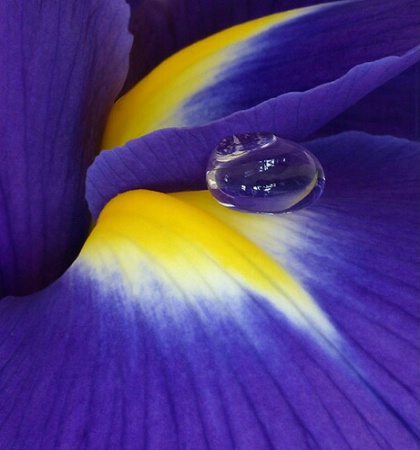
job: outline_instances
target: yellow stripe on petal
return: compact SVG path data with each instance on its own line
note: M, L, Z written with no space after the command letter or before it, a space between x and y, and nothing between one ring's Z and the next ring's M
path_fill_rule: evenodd
M326 5L318 5L275 14L251 21L225 30L185 48L166 60L156 68L115 104L110 114L102 145L102 149L110 149L123 145L129 140L136 138L155 130L167 127L177 127L185 125L182 108L186 101L194 95L213 83L224 69L225 65L233 61L241 56L241 51L249 51L246 41L270 29L271 27L286 23L291 20L320 9Z
M221 296L211 295L211 290L222 292L230 287L223 280L228 276L241 290L265 297L296 325L331 337L335 336L334 330L327 318L313 300L297 282L258 246L215 216L185 201L178 196L142 190L124 193L111 200L104 209L80 256L98 274L118 272L124 283L124 287L141 299L144 281L139 267L153 265L179 289L187 293L188 301L193 302L195 297L203 294L213 302L218 302Z

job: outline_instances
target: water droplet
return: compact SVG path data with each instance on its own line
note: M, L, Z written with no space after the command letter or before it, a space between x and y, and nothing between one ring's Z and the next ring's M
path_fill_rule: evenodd
M291 212L307 207L317 200L322 193L325 183L325 177L322 167L316 157L309 151L298 144L267 133L250 133L230 136L222 140L218 146L212 152L207 169L207 184L210 191L217 201L223 205L233 209L246 212L271 214Z

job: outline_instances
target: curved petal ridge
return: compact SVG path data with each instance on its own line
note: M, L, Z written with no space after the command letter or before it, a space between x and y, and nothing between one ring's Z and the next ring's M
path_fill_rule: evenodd
M417 343L409 330L413 321L386 310L382 314L372 294L362 296L353 282L364 270L353 272L340 259L345 254L359 262L356 245L360 238L353 221L351 187L334 169L342 156L334 151L352 145L363 155L375 142L363 135L314 142L312 149L332 158L326 161L332 186L340 182L345 192L337 190L343 209L333 210L335 188L326 193L326 202L303 213L283 216L268 225L265 217L236 213L221 207L210 210L203 194L175 194L170 196L146 191L131 192L120 195L107 205L78 259L62 278L42 292L24 299L6 298L0 304L0 444L35 450L77 448L189 448L193 449L266 448L393 448L416 449L417 404L413 392L417 363L411 352ZM411 152L400 141L384 154L385 144L373 154L384 156L381 175L399 174L409 164L396 164L390 154ZM272 233L271 249L283 248L284 261L275 250L270 254L292 271L297 283L260 253L261 232ZM354 239L329 239L347 218ZM397 346L398 336L390 329L400 321L400 332L412 346ZM300 283L323 308L302 299ZM294 300L307 319L299 323L301 317L288 303ZM366 224L372 230L376 225L373 212ZM373 285L381 285L384 279L368 278ZM251 234L259 246L250 244ZM376 328L371 318L383 326Z
M318 129L323 126L371 92L409 68L419 60L419 47L414 47L402 56L391 56L372 62L364 63L352 68L342 77L334 81L320 85L306 92L290 92L268 100L248 110L236 112L224 119L227 123L234 123L249 120L249 115L260 130L269 127L281 136L286 137L291 140L302 141ZM222 120L213 122L216 126Z
M224 31L184 49L164 62L140 82L115 105L109 120L102 147L109 149L159 128L197 125L222 118L237 111L249 109L268 99L290 92L303 92L343 77L351 68L392 56L401 56L417 44L418 19L414 10L415 4L410 0L402 8L388 2L341 2L320 5L277 14L243 24ZM365 81L357 80L362 86Z
M125 79L131 39L127 30L129 9L123 1L111 0L105 8L101 1L69 2L41 1L17 2L6 0L0 3L0 18L2 22L0 42L0 98L0 160L0 297L10 294L26 294L42 288L63 273L75 258L87 235L90 219L84 195L86 170L97 150L107 114Z
M355 67L340 79L301 93L289 93L267 101L249 110L237 112L228 117L199 127L159 130L141 138L130 141L123 147L100 153L88 171L86 194L91 212L95 218L107 202L119 193L135 189L149 189L170 192L178 190L193 190L205 188L205 173L209 156L214 147L224 138L229 135L260 131L274 133L281 137L299 142L324 125L383 83L399 74L418 60L418 49L414 49L402 57L392 57Z
M306 210L285 216L271 216L243 214L222 207L213 200L208 192L196 192L172 194L213 214L250 239L285 267L319 303L357 351L365 373L375 374L375 385L371 386L390 408L398 411L413 431L418 409L416 405L418 394L418 322L419 214L417 206L419 196L418 169L418 143L388 136L374 137L362 133L351 132L305 143L323 164L327 180L325 192L317 204Z
M235 279L238 286L232 285L233 293L226 295L230 298L238 297L242 286L269 299L296 325L310 329L314 327L327 336L327 340L334 337L335 333L322 313L311 300L278 265L247 240L202 211L194 208L175 198L151 191L131 191L117 197L109 203L98 220L97 231L93 231L88 244L81 255L82 259L89 258L93 266L97 266L98 273L112 269L112 261L117 257L121 273L126 274L124 284L128 285L133 292L138 292L142 285L137 286L137 269L132 273L130 269L139 265L147 265L147 260L136 264L137 247L141 248L156 266L156 263L175 285L180 285L181 292L198 291L190 296L190 300L203 297L207 291L211 291L212 283L220 284L220 277ZM186 276L191 270L192 265L198 273L206 274L205 284L199 277ZM102 248L102 242L109 247L111 252L109 260ZM138 229L132 227L134 209L139 223ZM167 217L170 210L177 211L173 217ZM120 244L118 236L125 236ZM100 247L95 245L96 240L100 243ZM134 249L134 253L130 251L130 247ZM224 285L228 289L227 281Z
M110 149L124 143L128 140L159 128L174 126L174 120L183 122L180 114L185 98L189 97L191 93L199 91L216 77L222 66L232 59L237 47L243 45L241 41L250 39L272 27L306 14L320 6L279 13L255 20L223 31L206 40L200 41L172 56L155 69L153 73L142 80L127 94L119 99L111 112L105 132L103 142L103 148Z
M388 134L397 137L418 141L420 129L418 125L418 112L417 95L419 75L419 63L417 63L366 96L316 132L314 137L324 137L336 134L338 129L340 132L357 130L372 134L383 135Z

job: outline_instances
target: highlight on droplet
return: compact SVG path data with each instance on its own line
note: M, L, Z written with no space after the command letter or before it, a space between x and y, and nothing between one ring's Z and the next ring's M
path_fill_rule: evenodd
M325 184L325 177L323 169L319 161L309 150L294 142L277 137L273 134L265 133L247 133L249 134L234 135L224 138L212 152L208 164L206 176L208 189L216 200L224 206L240 211L255 213L271 214L288 213L310 206L319 198L323 191Z

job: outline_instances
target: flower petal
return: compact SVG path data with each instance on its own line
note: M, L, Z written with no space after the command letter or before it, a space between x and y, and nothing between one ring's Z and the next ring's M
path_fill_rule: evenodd
M97 149L106 115L124 80L131 39L126 31L128 20L128 8L123 1L112 0L106 3L96 0L77 2L33 1L18 2L6 0L1 2L0 15L2 22L0 52L1 79L0 86L0 121L2 125L0 136L0 295L28 293L45 285L62 273L76 256L86 236L90 220L84 196L84 184L86 169Z
M388 134L399 137L415 140L419 140L418 106L416 93L418 89L419 78L419 65L416 64L398 76L366 96L346 111L317 132L316 136L328 136L336 134L337 130L343 131L348 130L358 130L373 134Z
M130 141L123 147L101 153L88 170L86 193L91 213L96 217L106 203L118 193L140 188L157 190L168 192L205 188L205 172L210 152L226 136L248 132L263 131L274 133L284 138L301 141L381 84L411 66L418 59L418 52L416 48L402 57L391 57L358 66L339 79L302 93L289 93L267 101L249 110L241 111L221 120L200 127L160 130L138 139Z
M308 291L332 320L334 325L359 353L358 358L363 364L366 374L371 373L376 379L377 394L391 411L397 411L406 426L414 430L418 409L415 402L418 397L418 313L419 221L418 200L419 196L418 143L387 137L373 137L360 133L345 133L340 135L311 142L305 144L322 162L327 178L326 188L318 204L309 209L286 216L254 216L235 212L221 207L204 192L181 193L176 196L218 217L254 242L284 266ZM393 359L398 353L400 362Z
M263 3L259 0L249 0L245 3L241 0L231 0L227 3L220 0L172 0L168 2L162 2L158 0L149 0L145 1L131 0L132 14L130 28L134 35L134 41L130 59L130 69L126 86L126 91L133 86L162 61L179 50L199 40L237 24L278 12L326 2L322 2L318 0L277 0Z
M418 188L416 166L417 146L410 142L351 133L307 144L323 159L329 183L319 205L299 213L274 217L241 214L207 202L201 193L167 195L144 191L122 194L107 205L78 260L60 280L46 290L27 299L9 298L0 303L0 388L0 444L22 448L180 448L370 448L416 449L418 356L417 321L417 294L413 288L416 226L413 192ZM278 265L272 265L274 258L281 260L293 278ZM268 250L271 256L253 244L249 237ZM201 199L196 205L192 195Z
M394 56L401 56L418 44L418 28L417 1L405 0L403 5L387 1L370 0L366 2L341 2L300 9L270 16L229 29L184 49L164 62L119 100L111 113L104 139L103 148L112 148L156 129L167 127L199 125L257 105L262 102L285 93L306 91L320 85L335 81L356 67Z

